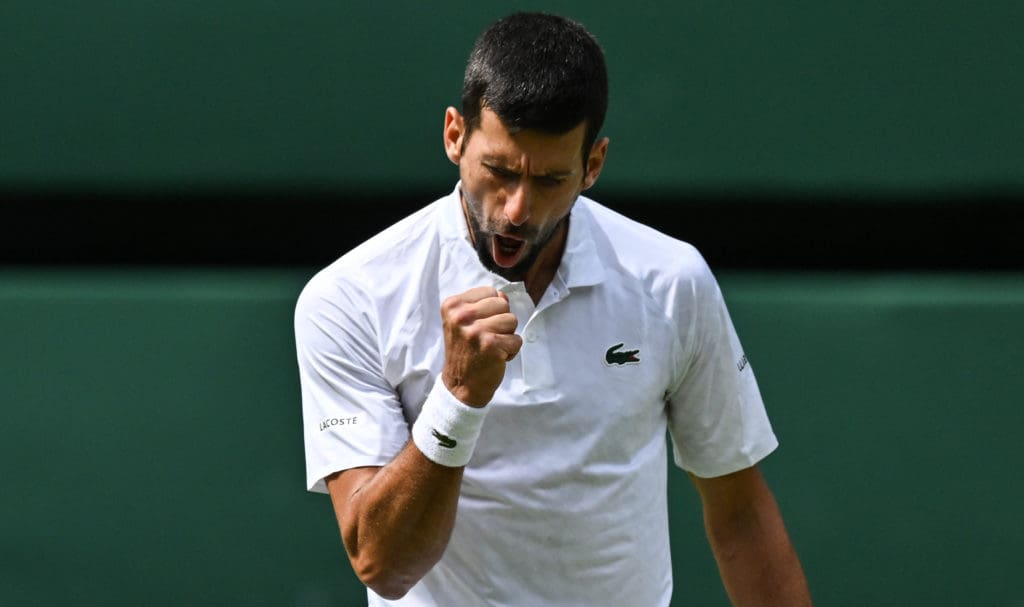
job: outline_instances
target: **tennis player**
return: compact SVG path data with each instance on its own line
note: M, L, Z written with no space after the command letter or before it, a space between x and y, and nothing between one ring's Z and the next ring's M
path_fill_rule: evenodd
M621 216L582 194L596 182L608 157L609 140L599 135L609 101L604 52L582 24L549 14L514 14L491 25L476 41L465 72L461 109L449 107L444 116L443 143L460 176L452 191L350 251L310 280L297 302L295 322L309 490L330 494L345 549L374 606L667 606L673 594L666 492L669 431L674 463L688 472L702 500L707 534L728 594L736 605L808 605L806 580L772 494L756 465L778 446L755 380L713 275L696 248Z

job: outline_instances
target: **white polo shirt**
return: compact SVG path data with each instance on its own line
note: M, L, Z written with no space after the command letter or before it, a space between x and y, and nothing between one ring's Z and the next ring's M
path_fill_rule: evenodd
M298 300L295 323L301 385L308 488L326 493L324 477L345 468L386 465L409 441L411 427L445 360L439 306L447 296L490 284L508 294L524 343L492 400L476 450L465 471L454 531L442 560L400 601L387 601L368 590L369 605L435 606L525 605L530 606L669 605L672 587L666 495L666 428L671 434L676 465L703 477L719 476L751 466L777 447L752 371L743 353L716 282L702 257L693 247L626 218L582 196L571 211L567 245L561 266L536 307L520 283L511 283L483 268L471 243L456 190L370 239L312 277Z

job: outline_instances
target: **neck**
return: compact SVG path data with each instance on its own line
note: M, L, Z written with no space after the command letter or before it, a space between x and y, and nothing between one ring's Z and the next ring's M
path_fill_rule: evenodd
M569 216L567 215L559 224L554 235L541 251L532 267L528 270L524 279L524 283L527 291L536 306L552 280L560 264L567 240Z

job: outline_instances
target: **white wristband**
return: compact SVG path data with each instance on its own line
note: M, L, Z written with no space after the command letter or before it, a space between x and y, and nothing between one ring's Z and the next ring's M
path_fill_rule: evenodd
M487 407L472 407L463 403L454 397L444 384L442 379L438 377L422 408L419 416L413 424L412 433L413 441L422 453L433 462L449 467L464 467L470 460L487 411Z

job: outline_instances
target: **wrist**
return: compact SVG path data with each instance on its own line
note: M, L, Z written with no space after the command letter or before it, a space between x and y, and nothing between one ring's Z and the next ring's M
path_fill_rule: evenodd
M412 438L417 447L428 459L443 466L454 467L465 466L470 460L485 417L488 410L486 407L468 405L458 399L447 387L442 379L438 378L424 403L419 415L412 426Z
M475 396L468 385L450 377L447 373L443 373L437 382L446 387L451 396L460 402L470 407L479 408L485 407L490 399L481 401Z

